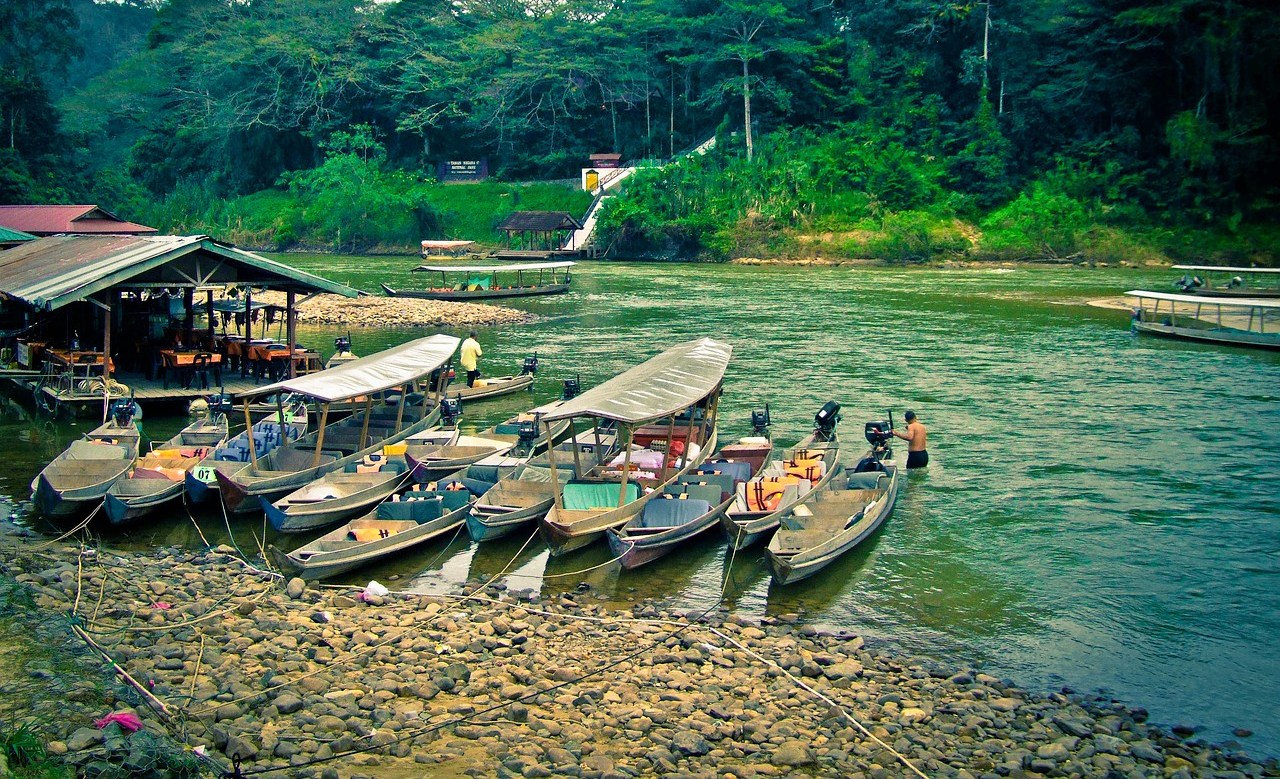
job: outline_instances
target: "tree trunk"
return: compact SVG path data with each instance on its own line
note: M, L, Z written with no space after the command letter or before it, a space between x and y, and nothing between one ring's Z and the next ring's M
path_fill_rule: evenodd
M748 163L753 160L753 142L749 76L748 63L746 59L742 59L743 77L744 119L745 139Z

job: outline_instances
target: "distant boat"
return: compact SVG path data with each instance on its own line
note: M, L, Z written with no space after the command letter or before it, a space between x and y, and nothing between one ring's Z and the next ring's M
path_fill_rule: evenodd
M1280 298L1258 298L1216 297L1131 290L1124 294L1138 299L1138 307L1134 310L1132 328L1137 332L1211 343L1273 349L1280 349Z
M74 442L44 468L31 484L33 502L40 512L50 518L66 517L99 504L113 484L125 475L133 465L138 455L140 435L136 422L136 405L132 399L119 399L112 402L108 421Z
M224 405L211 405L207 414L183 428L178 434L163 443L153 446L152 451L140 457L129 475L116 481L106 494L104 508L110 522L116 525L123 524L146 515L167 504L182 499L188 472L228 439L228 422Z
M855 467L842 470L825 489L789 515L769 542L766 551L774 580L780 584L789 584L811 576L870 537L892 513L898 494L900 469L889 444L890 436L888 423L868 423L865 434L872 446Z
M492 299L564 293L569 290L571 281L570 267L577 264L571 261L550 262L484 266L443 266L425 265L415 268L414 272L439 272L440 286L421 289L396 289L384 283L380 284L387 296L458 301Z
M1184 271L1184 275L1173 284L1179 293L1213 297L1266 298L1280 298L1280 268L1246 268L1227 266L1186 265L1173 265L1172 269Z

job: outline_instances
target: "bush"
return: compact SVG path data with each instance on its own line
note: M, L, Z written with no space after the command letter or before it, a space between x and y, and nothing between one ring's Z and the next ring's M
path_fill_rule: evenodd
M989 215L982 223L985 235L980 249L985 253L1011 258L1026 259L1062 257L1079 252L1079 235L1093 223L1086 205L1064 194L1050 192L1042 183L1035 183L1030 192L1022 194L1011 203Z

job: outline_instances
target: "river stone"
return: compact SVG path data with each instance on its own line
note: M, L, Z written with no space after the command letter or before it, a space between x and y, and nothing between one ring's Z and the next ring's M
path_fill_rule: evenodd
M229 758L236 759L246 762L256 759L259 750L244 736L238 735L234 735L229 737L226 747L223 751Z
M771 757L772 764L778 766L799 766L812 762L813 758L808 743L798 740L790 740L783 743L776 749Z
M1038 758L1060 762L1069 758L1070 754L1064 745L1056 742L1042 745L1037 749L1036 754Z
M103 737L102 731L95 728L81 727L72 733L66 742L67 750L73 753L83 751L102 743Z
M274 704L281 714L292 714L303 708L304 702L292 692L284 692L275 698Z
M710 746L707 740L699 733L688 730L683 730L675 734L671 742L671 748L685 755L704 755L710 751Z
M289 580L286 586L286 595L291 599L296 600L302 597L305 591L305 581L297 576Z
M1161 750L1149 741L1138 741L1130 745L1130 753L1136 758L1147 762L1156 763L1164 763L1164 757Z
M1053 717L1052 722L1061 730L1066 734L1082 738L1089 737L1092 733L1092 728L1082 722L1074 720L1062 715Z

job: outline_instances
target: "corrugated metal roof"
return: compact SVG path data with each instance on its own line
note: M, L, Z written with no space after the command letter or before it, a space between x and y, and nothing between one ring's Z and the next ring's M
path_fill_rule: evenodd
M203 236L63 235L41 238L0 253L0 292L41 309L53 310L117 285L124 285L143 276L171 280L174 286L183 286L193 280L177 272L165 273L165 266L195 255L193 268L210 278L194 279L202 283L246 283L283 289L330 292L356 298L359 291ZM210 261L202 263L207 254Z
M155 234L157 229L126 221L95 205L0 205L0 225L38 235L48 235L72 233L102 234L107 233L130 234Z
M588 416L614 420L626 424L637 424L672 416L702 399L714 390L722 380L732 352L732 345L709 338L703 338L675 346L566 402L542 418L544 422L580 416Z
M512 213L497 229L504 231L541 231L574 230L582 229L583 225L568 212L546 211L523 211Z
M303 394L324 402L348 399L410 384L445 364L456 349L461 339L454 336L438 334L419 339L315 373L275 383L241 393L241 397L256 397L283 391Z
M13 229L0 225L0 242L19 242L33 240L37 237L30 234L19 230Z

